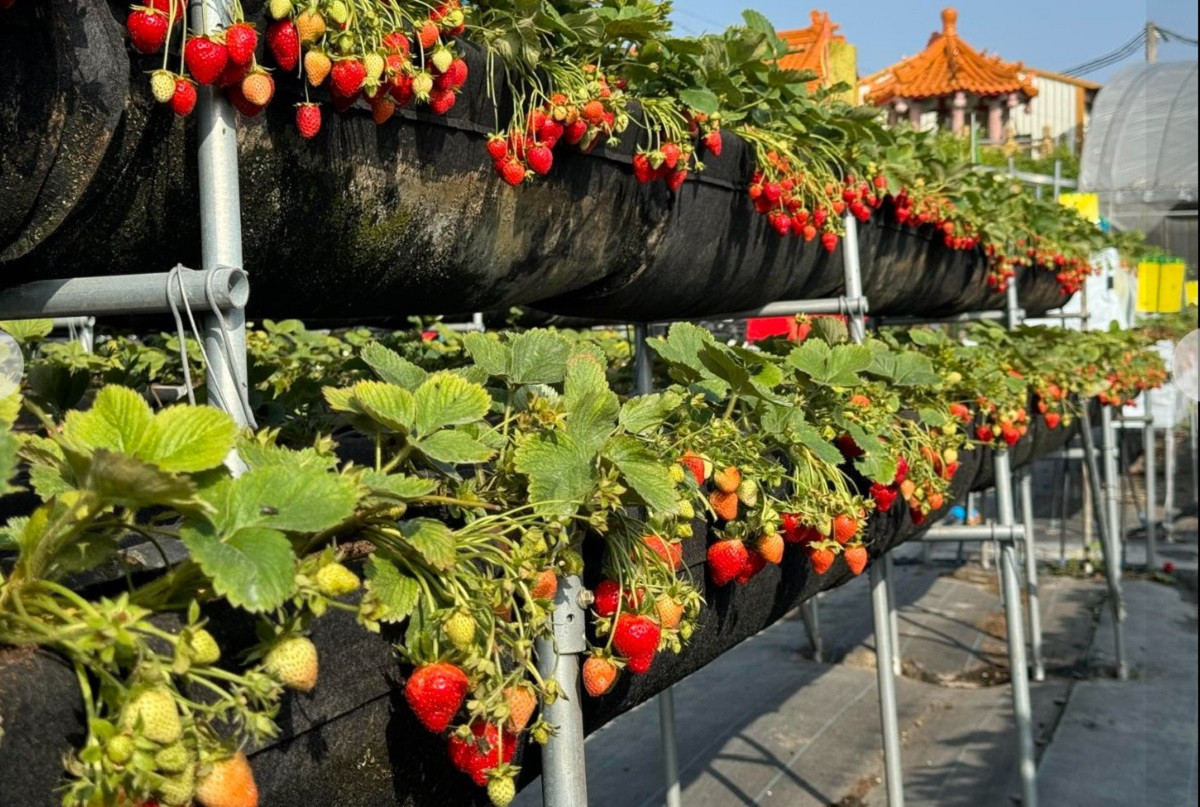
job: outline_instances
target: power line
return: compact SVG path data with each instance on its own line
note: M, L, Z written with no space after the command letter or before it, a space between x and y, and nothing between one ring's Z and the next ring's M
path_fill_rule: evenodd
M1169 30L1156 26L1156 30L1165 41L1176 41L1181 43L1188 44L1194 47L1200 45L1197 39L1192 37L1187 37Z
M1143 29L1131 39L1113 51L1068 69L1061 71L1064 75L1080 76L1113 64L1126 58L1134 53L1146 43L1146 31Z

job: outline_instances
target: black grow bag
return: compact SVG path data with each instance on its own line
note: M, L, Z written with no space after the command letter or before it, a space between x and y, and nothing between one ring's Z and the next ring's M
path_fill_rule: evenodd
M321 680L313 695L286 697L280 716L282 738L251 754L263 807L327 804L342 807L435 807L488 804L485 793L449 764L443 740L421 728L404 702L398 666L389 643L398 637L368 635L344 612L335 611L315 623L314 638L321 652ZM704 566L706 537L704 522L697 522L697 536L685 542L685 563L692 578L703 587L706 601L692 644L681 655L661 654L645 676L624 675L608 696L583 699L586 731L591 732L690 674L774 622L800 602L850 581L851 575L840 560L825 576L815 576L801 548L789 544L782 565L768 567L747 585L717 588L708 581ZM83 713L73 673L54 655L19 649L0 649L0 708L5 730L0 742L0 806L51 807L59 802L52 792L60 781L62 755L83 741ZM872 558L919 534L901 503L886 513L873 516L867 527ZM991 450L964 451L943 512L991 473ZM1077 429L1042 430L1035 425L1014 450L1014 467L1064 445ZM246 621L232 614L214 613L211 626L223 642L242 637L249 643ZM533 778L541 767L535 746L519 752L525 782ZM941 513L934 513L925 524L933 523Z

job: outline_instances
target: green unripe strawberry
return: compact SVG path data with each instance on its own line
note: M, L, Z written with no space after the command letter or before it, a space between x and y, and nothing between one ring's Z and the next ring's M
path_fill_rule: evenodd
M278 20L291 16L293 9L293 5L291 0L270 0L268 7L270 16L274 19Z
M170 805L170 807L183 807L191 803L195 794L195 770L193 765L189 764L184 771L174 776L166 778L159 786L156 791L158 799L163 805Z
M349 9L346 3L341 0L332 0L326 7L327 15L340 25L346 23L349 17Z
M116 734L107 741L105 748L106 755L111 762L118 765L122 765L128 762L131 758L135 749L135 743L132 737L127 734Z
M737 495L740 501L748 508L753 508L757 505L759 498L759 493L757 483L753 480L743 478L737 488Z
M684 482L686 473L682 465L675 463L671 463L669 467L669 476L672 482L676 484L680 484Z
M155 754L154 761L159 771L168 774L179 774L185 772L191 763L191 759L187 749L182 743L177 742L162 749Z
M334 562L323 567L316 573L316 584L321 593L328 597L339 597L355 591L360 587L360 580L351 570L339 563Z
M476 620L468 612L457 610L446 619L444 626L444 631L448 639L455 645L461 648L469 647L475 639L476 627Z
M120 723L122 728L139 730L146 738L161 745L170 745L178 741L182 735L182 725L174 698L167 689L151 689L144 691L127 704L122 714Z
M552 731L549 725L543 721L539 721L530 729L530 739L534 742L540 745L545 745L552 735Z
M453 60L453 55L449 48L442 46L438 46L433 52L430 58L433 67L440 73L444 73L449 67Z
M582 555L577 551L572 549L568 549L560 552L560 564L562 571L563 577L576 576L582 574L584 567L584 561Z
M426 71L418 71L414 77L412 87L413 91L417 97L423 100L427 98L434 85L432 75Z
M216 663L220 658L221 653L220 648L212 634L203 629L193 629L188 644L188 649L192 662L201 665L210 665Z
M689 521L695 518L695 510L691 501L684 499L686 500L681 501L679 508L679 515L681 518ZM682 466L674 465L672 467L680 468L681 473L683 471Z
M175 75L167 70L160 69L154 71L151 75L150 84L153 96L160 103L165 103L169 102L175 93L176 79Z
M385 61L382 55L377 52L368 52L362 61L366 71L366 81L377 80L382 76L385 66Z
M488 797L496 807L507 807L515 799L516 791L514 779L510 776L491 778L487 786Z
M307 637L293 637L282 641L269 651L264 661L264 670L286 688L302 692L311 692L316 685L318 674L318 656L316 646Z

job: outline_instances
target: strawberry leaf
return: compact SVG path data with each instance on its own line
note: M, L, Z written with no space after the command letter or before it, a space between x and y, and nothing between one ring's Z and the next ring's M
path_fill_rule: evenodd
M416 391L414 398L416 412L415 419L415 431L420 434L429 434L447 426L463 425L483 418L490 409L491 399L486 389L449 372L439 372L428 377Z
M337 525L353 513L355 502L355 487L347 478L330 474L321 468L277 465L250 470L238 478L226 478L204 492L203 497L215 507L214 524L224 532L249 527L265 527L290 532L317 532Z
M566 370L566 363L571 345L560 335L544 330L531 330L518 335L511 340L512 359L511 363L510 380L516 384L557 383L563 380Z
M204 573L212 580L214 590L235 606L253 612L270 611L282 605L295 591L294 555L290 542L281 532L263 527L245 527L221 538L211 524L191 521L180 530L180 538Z
M351 389L353 397L351 405L356 405L356 409L387 428L402 434L407 434L412 427L416 412L413 394L401 387L384 382L364 381L355 385Z
M678 495L670 477L667 466L637 440L630 437L618 437L612 441L604 455L619 469L624 480L645 504L659 514L669 515L677 512L679 505Z
M220 466L233 447L236 434L236 425L227 413L209 406L169 407L157 413L144 435L135 455L140 459L154 464L165 471L191 473L207 470Z
M400 522L398 527L405 540L432 566L440 570L448 570L455 565L455 541L454 534L447 525L437 519L419 518Z
M408 617L416 606L420 592L419 583L413 578L403 573L390 561L375 553L366 562L365 572L367 593L364 598L364 604L373 603L380 607L378 610L369 608L363 609L374 614L378 622L398 622Z
M526 475L529 481L529 499L540 511L555 514L569 515L588 496L596 482L593 454L582 447L568 434L559 431L534 436L514 451L514 466L517 471Z
M426 371L402 357L394 351L376 342L372 342L364 347L361 353L362 358L375 372L382 381L414 391L428 375Z
M134 456L145 434L150 428L154 418L150 407L138 393L126 387L111 385L100 390L91 408L85 412L71 411L66 416L61 437L64 444L79 453L87 455L99 449Z
M473 331L466 334L463 338L464 347L477 366L484 370L490 376L503 377L509 375L512 365L512 351L510 347L499 340L494 334Z
M370 490L373 495L383 498L401 501L410 501L430 493L437 488L437 481L403 474L386 474L370 471L363 475L362 481Z
M416 449L437 462L451 464L481 463L487 460L494 454L494 450L470 435L465 429L444 429L420 440L414 444Z

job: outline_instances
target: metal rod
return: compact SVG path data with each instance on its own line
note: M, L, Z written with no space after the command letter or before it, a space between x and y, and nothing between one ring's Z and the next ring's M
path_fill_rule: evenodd
M939 542L989 542L1003 540L1023 540L1024 526L1013 524L990 523L977 525L938 525L929 529L916 540Z
M1006 288L1006 308L1005 315L1006 325L1009 330L1014 330L1020 325L1023 319L1023 313L1020 308L1018 298L1016 279L1014 277L1008 284Z
M235 111L227 98L213 87L199 87L197 118L199 199L201 230L202 269L214 269L221 266L243 268L237 140ZM206 382L209 403L225 410L241 425L247 425L252 417L243 403L248 400L245 321L244 308L234 308L227 315L209 314L203 320L203 343L209 366ZM224 29L230 22L230 5L222 0L190 0L191 19L200 22L203 34L212 34Z
M585 614L579 598L584 589L578 575L564 578L557 594L553 614L553 639L539 639L536 644L539 671L544 678L554 680L565 694L543 708L545 719L557 729L542 749L542 791L544 807L588 807L578 655L586 651Z
M1173 543L1173 525L1175 513L1176 486L1175 482L1176 468L1176 445L1174 415L1176 410L1172 407L1171 418L1164 430L1164 461L1165 489L1163 503L1162 530L1165 543ZM1173 395L1173 391L1168 392Z
M857 234L857 219L848 213L843 219L845 231L843 242L843 265L846 296L852 299L860 299L864 301L863 312L850 312L848 317L850 337L853 342L860 343L865 340L865 324L862 317L866 312L865 299L862 292L859 246Z
M1190 406L1189 431L1189 445L1191 468L1191 489L1193 496L1193 505L1200 501L1200 474L1198 474L1198 447L1197 443L1198 433L1198 419L1200 419L1200 408L1194 401Z
M877 661L876 666L884 751L885 781L888 807L901 807L904 803L900 740L894 674L889 660L893 657L894 652L891 646L890 613L886 566L881 563L871 563L869 571Z
M1104 559L1110 604L1113 613L1114 641L1117 660L1117 675L1120 680L1125 680L1128 674L1125 655L1124 628L1124 611L1119 564L1110 537L1110 529L1106 519L1097 509L1094 520L1100 531L1100 542ZM1101 502L1100 479L1090 416L1085 405L1082 415L1082 434L1084 442L1088 488L1094 501Z
M1022 793L1022 807L1037 807L1036 769L1032 728L1028 673L1026 666L1023 620L1014 542L1006 539L1001 545L999 561L1001 572L1010 665L1010 682L1018 744L1018 756ZM1003 525L1013 525L1015 521L1013 498L1013 480L1008 449L1002 448L995 451L994 456L998 520Z
M1146 561L1147 570L1157 568L1157 450L1152 422L1147 422L1143 426L1145 497ZM1147 390L1143 399L1147 413L1151 404L1151 391Z
M837 314L862 317L870 311L865 297L848 295L834 298L818 298L807 300L788 300L778 301L756 308L704 318L709 320L730 319L738 319L754 317L784 316L803 313L812 314Z
M898 317L876 317L879 326L906 326L945 323L949 324L956 323L965 323L981 321L1005 320L1008 315L1006 311L988 311L969 312L942 318Z
M211 287L216 305L231 312L245 305L250 291L245 272L228 264L218 264L205 271L180 271L179 278L183 284L183 297L180 301L178 285L169 272L35 281L0 292L0 320L114 315L131 316L169 313L172 298L197 308L210 308L206 290Z
M886 589L888 597L889 623L891 635L891 654L893 674L897 677L902 676L902 651L899 636L899 623L898 610L895 599L895 569L891 552L884 554L880 559L884 565L885 578L887 582Z
M1116 529L1120 519L1118 492L1119 469L1117 459L1116 435L1112 407L1104 406L1101 410L1102 444L1102 455L1104 466L1103 486L1105 518L1109 525L1108 537L1114 552L1113 558L1118 576L1123 565L1123 545L1124 535Z
M800 614L813 651L813 660L818 663L824 662L823 644L821 637L819 619L819 609L817 605L817 598L813 597L801 603L800 608Z
M633 347L635 378L635 390L638 395L649 395L653 389L652 358L647 342L648 334L648 326L644 324L635 324L634 329L634 343Z
M1024 539L1023 543L1025 558L1026 588L1028 604L1029 638L1033 680L1039 682L1045 680L1045 672L1042 649L1042 632L1039 597L1039 584L1036 551L1036 537L1033 504L1032 469L1021 475L1019 482L1019 490L1024 530Z

